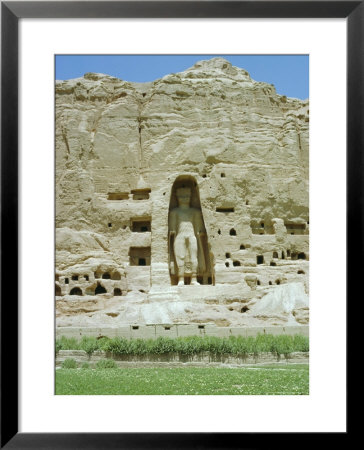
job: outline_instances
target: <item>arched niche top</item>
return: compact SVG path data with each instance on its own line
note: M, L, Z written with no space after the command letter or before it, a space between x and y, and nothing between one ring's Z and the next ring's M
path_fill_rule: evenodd
M181 175L176 178L173 184L171 193L169 209L170 210L178 207L178 203L176 194L176 190L182 187L191 188L191 207L201 209L199 190L197 182L195 178L191 175Z

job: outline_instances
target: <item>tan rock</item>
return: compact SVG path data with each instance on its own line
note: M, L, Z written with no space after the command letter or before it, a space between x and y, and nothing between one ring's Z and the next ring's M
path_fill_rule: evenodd
M200 62L183 72L169 75L150 83L129 83L107 75L87 73L81 78L56 83L56 301L58 326L119 326L123 324L212 323L222 326L298 325L308 323L308 261L309 257L308 162L309 102L278 95L272 85L252 80L246 71L233 66L221 57ZM195 228L190 240L197 243L197 263L191 246L184 241L176 251L170 219L178 209L177 192L180 188L190 190L189 206L199 217L198 231L195 218L190 220ZM178 258L185 258L184 263L178 266ZM192 286L195 277L199 285Z

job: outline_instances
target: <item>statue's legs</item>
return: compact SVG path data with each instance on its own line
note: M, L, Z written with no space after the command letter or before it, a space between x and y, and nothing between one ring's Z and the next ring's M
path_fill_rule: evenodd
M198 260L198 246L196 237L193 235L194 236L189 236L188 241L188 245L192 270L191 283L191 285L199 285L196 278L197 274Z
M184 270L185 262L186 248L185 237L181 235L177 235L177 236L174 242L174 252L178 269L178 286L184 285Z

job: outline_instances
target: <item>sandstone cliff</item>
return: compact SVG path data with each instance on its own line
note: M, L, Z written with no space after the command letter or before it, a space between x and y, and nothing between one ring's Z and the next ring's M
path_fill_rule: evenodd
M87 73L82 78L56 82L56 292L58 325L75 325L133 323L213 322L219 324L256 325L261 323L282 324L292 321L296 324L308 323L308 261L309 257L308 160L309 102L278 95L273 85L253 80L246 71L233 66L221 57L199 62L184 72L168 75L151 83L129 83L104 74ZM198 189L213 267L212 275L200 280L201 286L173 287L168 266L168 214L174 181L181 176Z

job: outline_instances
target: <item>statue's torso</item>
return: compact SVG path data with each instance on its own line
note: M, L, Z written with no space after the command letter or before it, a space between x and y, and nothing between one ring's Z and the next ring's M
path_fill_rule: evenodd
M172 212L176 215L177 221L177 230L176 228L177 235L181 235L188 236L195 235L194 224L194 218L195 214L199 212L196 208L175 208Z

